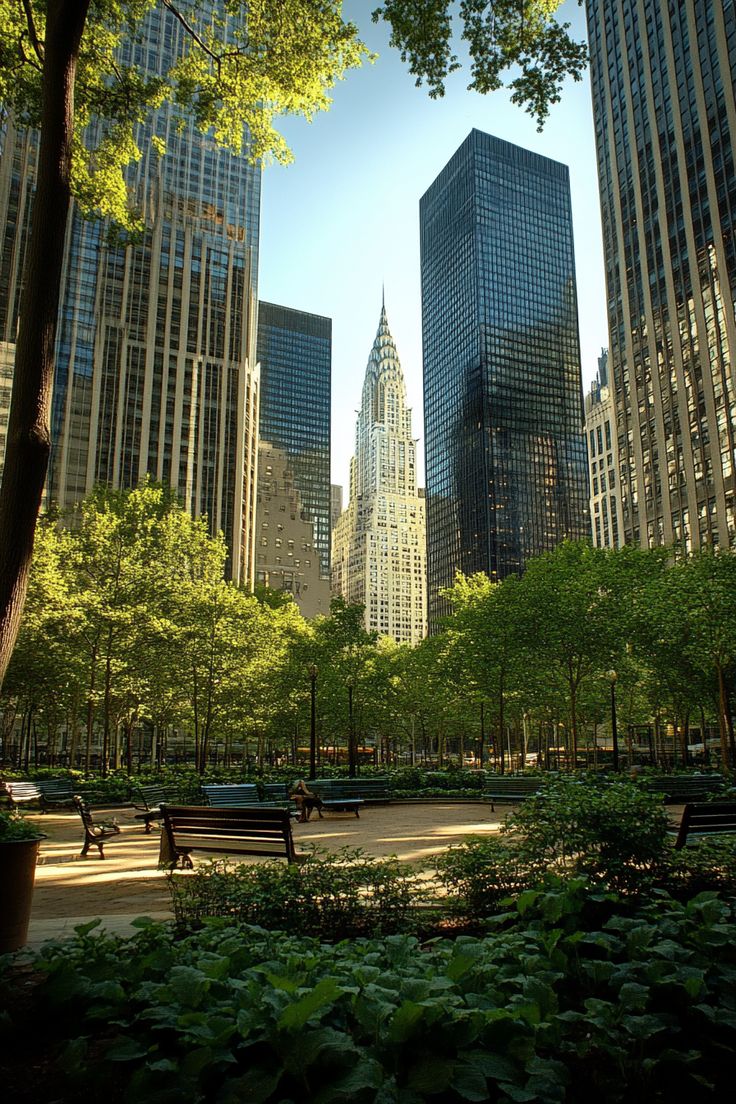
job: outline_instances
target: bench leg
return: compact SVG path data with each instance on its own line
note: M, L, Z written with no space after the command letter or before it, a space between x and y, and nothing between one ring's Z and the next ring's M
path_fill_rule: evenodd
M90 844L90 840L87 838L85 838L83 846L80 857L86 857L89 849Z
M355 812L356 818L360 819L359 818L359 810L356 806Z

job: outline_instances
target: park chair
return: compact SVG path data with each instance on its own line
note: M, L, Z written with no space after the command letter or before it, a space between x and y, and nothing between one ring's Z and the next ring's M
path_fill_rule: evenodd
M107 839L119 834L121 830L115 821L95 821L92 811L80 795L75 795L73 799L75 806L81 817L85 834L83 848L80 857L85 857L91 845L98 847L101 860L105 858L103 847Z

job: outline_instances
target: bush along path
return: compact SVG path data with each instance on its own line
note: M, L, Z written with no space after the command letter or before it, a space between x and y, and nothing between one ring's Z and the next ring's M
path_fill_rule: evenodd
M497 916L495 934L438 941L423 946L410 934L325 945L315 940L212 920L198 933L182 937L166 926L141 921L140 933L125 942L81 927L73 941L47 947L25 965L9 964L0 985L2 1052L14 1057L2 1080L14 1101L197 1104L290 1104L297 1101L402 1104L473 1101L596 1104L729 1100L736 1053L736 912L733 905L705 892L684 905L663 894L639 909L581 879L521 894L512 912Z

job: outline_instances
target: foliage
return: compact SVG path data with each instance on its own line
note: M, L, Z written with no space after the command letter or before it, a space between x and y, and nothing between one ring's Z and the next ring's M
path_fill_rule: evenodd
M584 924L586 894L580 885L529 897L492 938L443 940L423 948L410 936L348 941L330 947L300 937L214 923L186 938L150 921L129 941L93 934L94 924L80 928L75 939L47 947L32 958L31 999L28 974L5 976L0 999L15 1015L0 1017L6 1050L27 1076L29 1056L44 1048L44 1069L53 1083L40 1099L128 1102L243 1100L264 1104L297 1099L415 1104L427 1101L521 1101L616 1104L681 1099L699 1102L729 1099L736 1048L733 993L736 980L736 917L732 906L705 894L683 906L663 895L653 906L632 912L612 898L598 900L599 925Z
M702 838L679 850L667 849L661 857L656 876L658 886L680 900L688 900L705 891L717 892L725 897L736 898L736 838L729 836Z
M505 826L506 831L520 836L520 847L529 860L555 870L585 874L593 881L618 889L635 889L652 881L654 872L667 843L668 818L659 796L647 793L634 784L621 782L597 785L588 780L573 779L553 780L538 794L529 798L508 820Z
M470 837L461 844L449 849L437 858L436 865L439 882L447 894L447 908L450 913L477 920L491 916L498 912L502 903L524 891L540 884L544 880L545 865L531 859L517 846L507 840L496 838Z
M587 59L585 44L575 42L568 33L570 24L559 24L554 17L563 0L495 0L490 4L476 0L463 0L458 7L463 36L472 60L470 89L483 94L500 89L509 70L516 74L508 81L512 102L522 105L535 117L541 130L551 105L559 101L563 81L568 76L580 81ZM383 0L383 4L373 14L374 21L381 18L390 23L392 30L391 45L398 48L420 86L426 80L432 97L444 96L445 78L460 66L453 50L453 19L457 16L448 0L434 0L418 4L412 0Z
M36 824L23 818L19 812L6 812L0 809L0 843L44 838Z
M199 865L193 874L170 874L169 879L175 917L179 924L191 929L207 917L224 917L273 930L277 929L296 935L313 936L330 942L373 934L392 934L406 930L414 923L409 914L420 893L413 884L413 873L395 859L375 859L359 849L344 848L334 854L315 848L303 865L286 864L274 860L256 864L232 866L223 860Z

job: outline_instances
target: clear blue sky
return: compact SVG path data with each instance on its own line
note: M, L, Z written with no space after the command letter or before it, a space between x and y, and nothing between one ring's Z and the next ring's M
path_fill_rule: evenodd
M444 99L431 101L424 87L418 88L388 41L387 28L369 22L374 0L348 0L344 12L357 23L368 46L380 55L376 63L350 73L334 90L332 109L310 123L288 119L281 128L296 156L293 165L270 167L264 171L259 296L265 300L333 318L332 480L347 488L355 422L365 368L378 323L384 281L388 318L405 374L415 437L420 439L420 479L423 483L421 325L418 204L421 196L474 126L570 165L576 256L583 381L587 385L594 375L600 347L608 344L599 205L589 82L569 83L540 135L532 119L502 92L483 97L466 90L470 77L465 69L450 78ZM582 39L585 35L583 11L574 0L567 0L561 11Z

